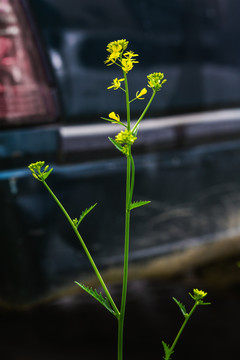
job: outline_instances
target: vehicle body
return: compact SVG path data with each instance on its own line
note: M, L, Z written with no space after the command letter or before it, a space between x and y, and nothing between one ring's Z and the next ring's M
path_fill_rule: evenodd
M240 96L240 51L237 41L240 29L237 17L240 6L237 0L230 2L185 1L177 0L168 3L157 0L126 1L30 0L1 0L0 109L0 137L1 249L0 254L1 302L13 306L25 305L58 294L63 289L70 287L74 280L85 279L92 275L90 266L80 246L60 211L40 183L33 179L27 167L29 163L44 159L54 170L48 182L74 218L84 209L97 202L97 206L82 225L82 234L99 267L107 272L121 266L123 247L123 232L125 159L119 155L108 140L108 136L114 136L119 127L104 123L100 118L115 110L124 117L124 98L118 93L106 89L116 75L116 69L104 65L107 42L121 38L129 39L131 49L138 53L140 62L129 77L132 93L146 86L146 74L156 71L164 72L168 82L153 105L142 125L135 151L137 177L134 197L138 200L151 200L151 206L136 210L132 220L131 265L144 266L162 255L239 234L239 210ZM133 108L133 118L137 116L143 105L140 101Z

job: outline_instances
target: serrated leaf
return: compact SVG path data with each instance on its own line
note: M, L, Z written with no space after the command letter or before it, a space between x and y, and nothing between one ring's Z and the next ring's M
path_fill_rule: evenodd
M104 298L102 294L97 292L96 288L94 291L91 287L90 289L89 287L79 283L76 280L75 283L90 295L96 299L99 302L112 314L116 316L117 316L115 312L112 308L107 298L106 297Z
M81 214L80 216L77 224L76 226L77 228L87 214L98 204L96 203L90 207L85 209Z
M130 210L134 209L135 208L143 206L151 202L152 201L137 201L130 204Z
M169 346L163 341L162 342L162 343L164 350L165 355L164 360L170 360L171 356L173 352Z
M189 315L188 314L184 305L185 304L183 304L175 298L173 296L173 299L179 307L182 313L185 318Z
M123 148L120 144L118 144L115 140L110 137L108 137L108 138L117 149L121 152L122 152Z

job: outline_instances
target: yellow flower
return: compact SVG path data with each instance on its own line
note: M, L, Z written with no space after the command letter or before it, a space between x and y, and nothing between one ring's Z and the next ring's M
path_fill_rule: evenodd
M113 123L121 121L120 120L120 116L114 112L110 112L112 113L109 113L109 117L111 120L115 120Z
M120 56L120 52L114 51L116 52L113 52L109 55L107 59L104 63L106 64L109 63L108 66L114 64L116 61Z
M122 131L116 135L115 140L120 144L125 144L132 145L137 138L137 137L134 136L130 130L124 130L126 131Z
M143 96L147 93L147 89L145 88L143 88L139 93L139 90L136 94L136 98L140 100L145 99L141 96Z
M105 64L108 64L108 66L114 64L121 56L123 51L127 48L129 42L124 39L121 40L113 41L108 44L107 46L107 50L110 54L105 62Z
M126 39L122 39L122 40L113 41L108 44L107 47L107 51L111 53L115 52L119 52L123 51L127 48L128 44L128 41Z
M116 90L119 89L121 86L121 82L124 81L124 78L120 79L117 78L113 79L112 85L107 88L108 89L114 88L112 89Z
M120 53L122 50L122 46L116 42L114 41L115 42L110 42L112 43L108 44L107 49L107 51L111 53L118 52Z
M108 66L113 64L116 63L121 66L122 70L127 73L128 72L133 68L133 63L137 63L139 62L134 59L139 55L137 54L136 54L132 51L128 51L124 53L124 51L127 47L128 46L128 42L125 38L120 40L110 42L107 46L107 50L110 54L108 56L106 61L105 62ZM116 62L119 61L118 63Z
M129 51L124 53L124 57L131 59L132 59L137 56L138 56L140 55L136 54L132 51ZM134 60L133 61L133 62L138 63L138 61Z
M164 83L168 80L164 79L164 74L159 72L160 73L154 73L150 74L147 76L148 80L148 87L151 87L153 91L159 91Z
M127 73L131 70L132 70L134 64L139 62L137 61L133 58L139 55L131 51L129 51L123 54L124 57L121 61L121 66L123 71Z
M132 71L133 65L133 61L132 63L131 59L122 59L121 65L122 69L125 73L128 73L131 69Z

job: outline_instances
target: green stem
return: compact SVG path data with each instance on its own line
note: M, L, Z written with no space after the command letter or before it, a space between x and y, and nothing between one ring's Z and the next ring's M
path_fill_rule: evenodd
M129 244L130 222L130 205L132 197L133 192L134 180L134 165L131 154L131 145L128 145L129 155L127 158L126 184L126 197L125 220L125 234L124 255L123 276L121 305L120 314L118 322L118 360L123 360L123 342L124 324L126 304L127 291L128 275ZM127 76L125 72L123 72L125 81L126 100L127 122L127 128L130 132L130 111L129 92L128 85ZM132 163L133 165L133 174L132 171Z
M103 289L112 307L116 314L117 318L119 318L120 314L120 313L111 296L104 281L101 276L99 271L95 263L88 250L88 249L77 228L74 224L71 218L61 203L45 181L42 182L50 194L56 202L62 211L69 222L74 231L78 238L88 258Z
M170 349L171 353L172 353L179 339L179 338L181 335L187 323L194 311L198 305L198 301L197 303L196 301L192 308L190 312L186 316L184 321L176 337Z
M127 119L127 129L130 130L130 109L129 92L128 85L127 76L125 72L123 72L125 83L125 87L126 99L126 103Z
M131 183L130 198L129 205L131 204L132 200L134 187L135 177L135 166L133 158L130 152L131 166Z
M132 130L133 134L134 132L141 121L145 115L154 98L156 94L156 91L153 91L153 93L149 101L141 115L136 123L133 128Z
M118 331L118 360L122 360L123 356L123 339L124 323L126 303L127 292L128 272L129 245L130 220L130 213L131 191L131 155L127 159L127 164L126 187L126 202L125 225L125 237L124 260L123 279L122 292L122 296L120 314L119 318ZM129 145L129 152L131 149Z

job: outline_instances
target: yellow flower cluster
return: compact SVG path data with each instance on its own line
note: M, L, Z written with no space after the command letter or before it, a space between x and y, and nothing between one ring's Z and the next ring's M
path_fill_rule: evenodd
M117 143L121 144L125 144L132 145L137 138L137 137L134 136L130 130L124 130L126 131L122 131L116 135L115 139Z
M110 42L107 46L107 51L111 53L124 51L127 47L129 42L125 39L123 39L119 40Z
M114 124L118 124L124 126L127 130L119 132L114 139L109 138L117 149L127 156L129 156L131 146L137 138L134 134L138 126L150 104L156 94L156 92L160 90L163 84L167 81L164 77L164 73L153 73L148 75L148 85L153 91L152 97L138 120L132 130L130 128L130 103L136 100L143 100L147 92L146 86L141 90L136 92L136 97L129 101L129 93L127 79L127 73L132 70L135 64L140 62L136 60L139 55L131 51L127 50L128 44L129 43L126 39L124 39L113 41L107 45L107 52L109 53L105 63L108 66L115 64L123 70L123 78L114 78L111 85L106 88L116 90L120 89L126 93L127 104L129 108L127 124L121 121L120 116L113 111L109 113L108 118L101 118ZM126 85L120 86L123 81Z
M135 63L139 63L135 59L138 55L131 51L124 52L128 45L128 41L124 39L120 40L119 40L111 42L107 45L107 50L110 54L108 56L106 61L105 62L108 66L114 64L116 64L121 67L124 72L127 73L132 69Z
M168 80L164 79L164 73L160 73L155 72L155 73L150 74L147 76L148 80L148 87L152 88L152 90L156 92L160 90L161 89L163 84Z

